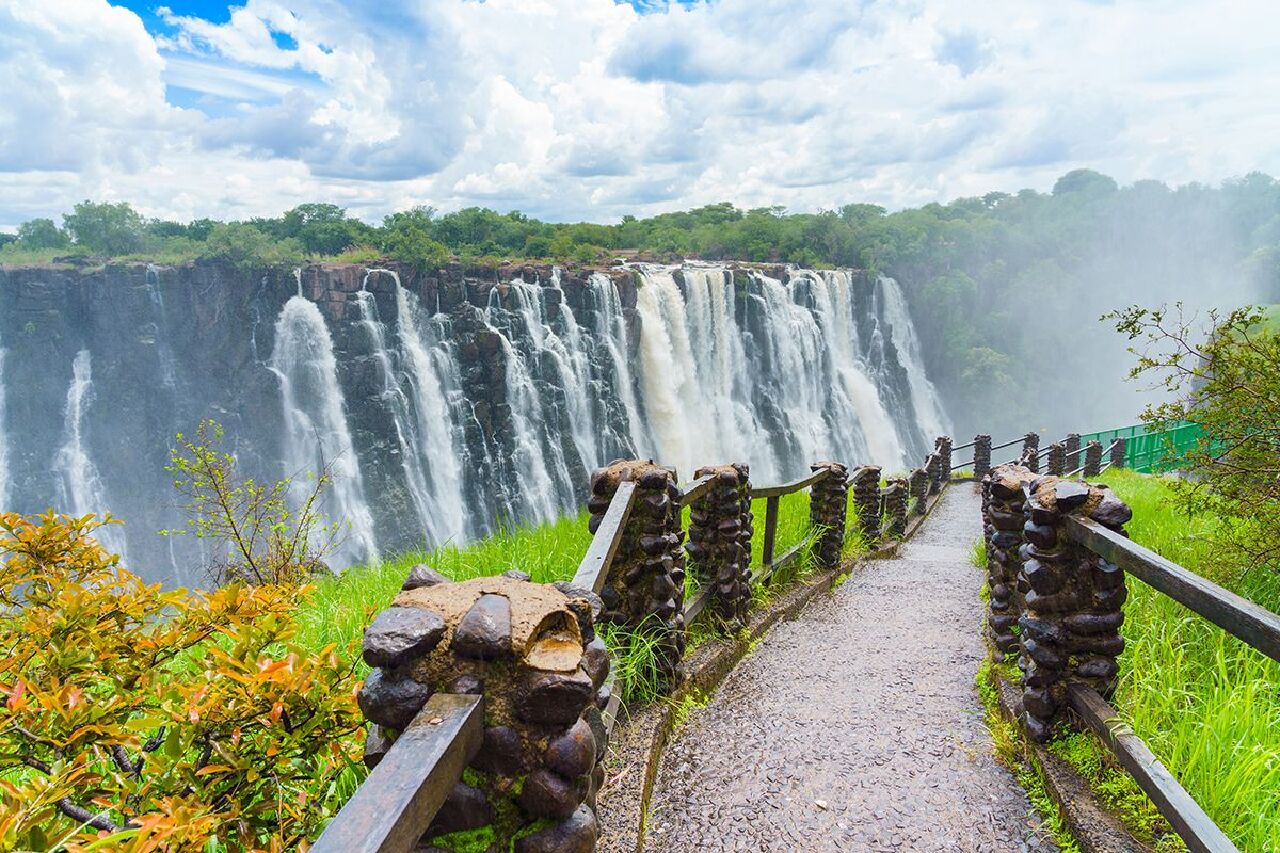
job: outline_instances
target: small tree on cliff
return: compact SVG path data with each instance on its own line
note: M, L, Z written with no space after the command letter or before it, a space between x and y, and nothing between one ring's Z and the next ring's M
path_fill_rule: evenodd
M182 499L181 506L188 518L186 530L164 532L170 536L188 532L213 543L211 563L206 567L216 584L238 581L256 584L300 583L325 568L323 561L341 542L337 523L326 523L319 513L322 495L332 481L331 467L324 463L320 473L306 482L291 477L268 484L239 476L235 456L221 448L225 430L214 420L200 422L193 440L180 433L176 437L178 446L170 449L171 463L167 468Z
M1200 424L1204 433L1180 464L1189 475L1174 484L1174 492L1184 511L1217 515L1224 523L1217 527L1212 555L1226 573L1245 571L1261 566L1275 569L1280 562L1280 338L1264 313L1249 306L1224 315L1209 311L1206 328L1197 328L1196 318L1187 318L1179 304L1173 311L1135 307L1107 315L1129 339L1145 341L1144 347L1131 349L1139 358L1130 377L1153 376L1173 400L1148 407L1142 419L1161 430L1189 420Z

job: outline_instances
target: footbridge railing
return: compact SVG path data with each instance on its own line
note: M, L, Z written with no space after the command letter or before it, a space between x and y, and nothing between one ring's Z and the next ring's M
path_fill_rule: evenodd
M358 698L369 727L365 754L371 773L311 849L317 853L408 853L428 838L446 836L475 848L496 846L522 853L593 850L598 836L594 802L603 780L602 760L621 708L609 652L595 628L603 623L619 626L651 646L659 683L668 691L681 682L687 625L710 614L723 635L732 635L749 620L753 589L774 583L785 569L808 555L820 571L839 568L850 540L867 546L905 534L910 514L922 515L943 489L951 469L951 439L939 437L924 464L906 476L883 480L880 466L817 462L803 478L772 486L753 485L747 464L701 467L682 488L673 470L650 461L621 460L591 474L588 508L593 538L571 582L535 584L520 572L453 583L424 565L415 567L391 607L379 614L365 632L363 658L373 668ZM810 523L805 537L777 554L781 499L808 491ZM758 532L752 502L764 501L764 523ZM752 566L753 541L761 536L759 565Z
M1133 576L1274 659L1280 661L1280 617L1128 539L1123 529L1133 512L1106 487L1081 480L1136 458L1125 453L1129 435L1113 435L1107 448L1109 461L1101 464L1102 444L1096 437L1086 441L1084 464L1062 474L1065 453L1054 454L1055 476L1036 472L1033 434L1027 434L1021 457L982 472L982 486L989 592L988 634L998 661L1015 657L1021 672L1022 720L1030 736L1039 741L1050 740L1059 724L1083 724L1096 733L1138 783L1191 851L1235 852L1235 846L1143 742L1125 726L1109 703L1118 681L1127 575ZM1164 455L1154 465L1170 464L1173 441L1163 441ZM980 457L985 437L980 435L974 449Z

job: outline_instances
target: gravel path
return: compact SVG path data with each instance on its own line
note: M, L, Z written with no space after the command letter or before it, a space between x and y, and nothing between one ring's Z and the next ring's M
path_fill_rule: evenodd
M727 678L708 707L694 712L663 757L655 787L645 850L653 851L1051 851L1057 849L1041 830L1022 789L994 760L973 678L984 651L979 634L981 572L968 562L971 544L980 534L979 499L968 486L954 486L898 558L866 564L831 596L820 597L795 621L779 625Z

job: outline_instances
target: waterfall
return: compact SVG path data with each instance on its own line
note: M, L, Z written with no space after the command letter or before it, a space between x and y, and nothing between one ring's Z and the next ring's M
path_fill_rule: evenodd
M73 376L67 392L64 413L63 442L54 459L54 469L58 474L57 483L58 499L62 510L78 517L89 514L104 515L110 507L102 480L85 443L85 416L93 401L92 361L90 351L86 349L78 352L73 361ZM117 525L99 528L96 537L105 548L117 554L126 562L124 535Z
M284 426L285 475L294 478L294 499L302 499L310 490L312 479L328 467L333 477L325 499L325 509L338 524L342 541L332 558L342 567L359 561L372 561L378 558L370 509L365 498L361 472L346 417L345 406L339 385L332 339L318 307L301 295L301 279L298 273L299 293L287 300L275 324L275 343L268 367L280 378Z
M613 446L606 449L606 454L643 455L644 449L652 446L652 441L644 424L636 394L635 384L631 368L626 321L617 287L610 278L602 273L595 272L588 278L588 288L592 295L595 318L593 329L594 337L603 344L605 357L600 359L599 372L595 379L602 400L607 399L608 390L612 390L621 409L621 430L613 435Z
M931 447L934 437L951 434L952 426L941 405L939 396L925 372L919 344L914 325L911 321L904 294L895 279L881 276L878 280L879 292L883 298L883 311L885 319L889 326L890 339L898 353L899 360L906 371L911 402L921 429Z
M435 353L423 342L417 298L403 287L397 272L385 269L368 269L361 290L356 294L361 326L366 330L383 378L383 398L393 416L402 467L420 525L432 545L463 540L467 534L461 465L466 452L460 431L454 425L440 372L441 366L456 373L456 365L450 365L448 353ZM393 278L396 300L395 350L387 343L386 326L379 320L375 298L366 288L370 277L376 274Z
M822 327L833 374L839 380L834 389L839 410L835 423L857 428L850 438L860 438L859 446L852 449L854 453L864 452L870 460L902 460L906 457L903 442L865 363L861 360L852 283L848 270L824 271L820 277L810 274L819 323Z
M675 467L686 482L698 466L749 462L755 483L778 483L806 474L814 461L876 462L892 472L921 461L933 437L949 425L925 372L902 290L892 281L849 270L818 271L769 265L689 262L673 265L625 264L606 270L506 267L482 278L456 269L412 278L400 268L307 267L288 277L152 265L132 272L129 310L123 312L106 274L33 269L0 295L0 508L33 511L55 502L67 512L110 511L129 521L127 551L151 580L191 581L201 540L153 537L152 531L173 526L176 514L165 466L174 434L210 417L222 422L241 471L261 483L294 476L291 503L307 494L322 463L333 476L319 508L346 539L330 558L335 569L368 561L381 551L467 541L505 523L537 523L579 510L593 469L617 458L649 458ZM56 352L72 385L40 385ZM20 313L11 298L29 288L40 313ZM114 551L124 550L124 530L113 526L101 538ZM55 330L76 329L70 343Z
M756 479L771 480L796 476L820 458L874 462L893 469L906 463L905 443L859 351L852 279L847 270L822 273L794 269L785 281L752 271L745 292L737 294L732 273L727 268L687 265L679 270L683 288L677 283L675 267L641 266L637 306L641 319L639 371L645 418L653 433L654 456L674 465L685 478L699 465L737 461L751 462Z
M506 369L506 393L512 421L512 458L518 479L514 493L515 510L527 519L548 520L574 508L576 479L570 469L561 435L567 425L576 449L580 436L573 424L573 403L568 402L574 379L557 336L545 323L540 287L531 286L519 279L511 281L507 297L516 303L514 310L504 307L499 289L492 290L486 316L490 329L500 334ZM536 377L534 373L549 365L554 377Z
M9 496L11 475L10 470L8 443L6 432L5 378L5 360L6 352L0 340L0 512L5 511L8 506L7 501Z

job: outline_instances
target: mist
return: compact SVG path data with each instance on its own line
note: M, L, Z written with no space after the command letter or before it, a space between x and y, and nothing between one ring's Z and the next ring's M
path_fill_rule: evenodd
M1023 193L957 201L940 210L952 212L931 251L891 262L887 268L903 280L921 331L927 365L963 438L983 431L1000 438L1034 430L1050 441L1071 431L1086 432L1135 423L1146 405L1162 398L1147 379L1127 379L1137 357L1127 350L1132 345L1103 314L1137 304L1148 308L1182 302L1188 314L1208 323L1207 310L1276 302L1280 249L1280 197L1275 180L1259 173L1215 187L1196 184L1173 188L1152 180L1121 188L1099 173L1077 171L1060 178L1052 194Z

